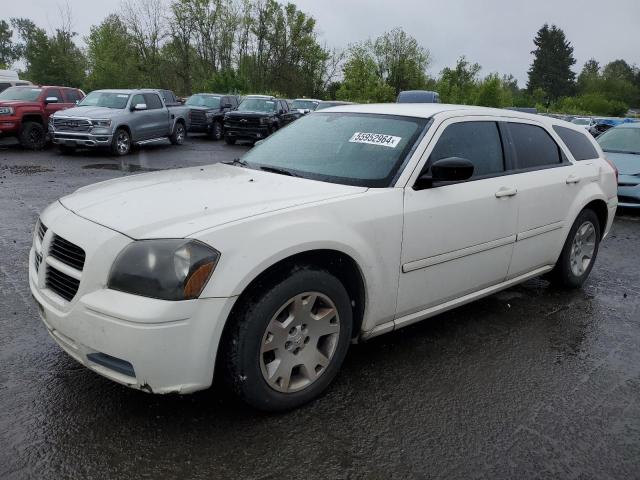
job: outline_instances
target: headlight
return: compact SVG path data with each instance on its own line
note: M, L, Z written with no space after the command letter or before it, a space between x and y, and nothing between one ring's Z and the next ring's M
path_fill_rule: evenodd
M214 112L207 112L205 113L207 120L212 120L214 118L215 114Z
M111 125L111 120L109 119L101 119L99 120L92 120L91 122L94 128L95 127L110 127Z
M14 113L14 109L11 107L1 107L0 110L0 115L10 115Z
M195 299L199 296L210 277L220 257L220 252L198 241L182 239L138 240L127 246L116 258L109 275L108 288L142 296L167 300L182 300Z
M260 124L265 125L263 124L268 124L270 119L268 118L270 117L261 117L260 120Z

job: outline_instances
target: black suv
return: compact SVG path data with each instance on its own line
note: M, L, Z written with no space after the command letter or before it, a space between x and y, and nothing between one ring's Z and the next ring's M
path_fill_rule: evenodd
M229 144L235 144L236 140L248 140L254 142L265 138L278 129L296 119L295 113L291 111L286 100L264 95L249 95L244 98L237 109L224 115L224 133L225 141Z
M215 140L221 140L223 137L223 121L224 115L228 112L236 109L240 102L238 96L230 95L207 93L199 93L191 96L187 99L185 105L190 107L190 125L189 132L194 133L205 133Z

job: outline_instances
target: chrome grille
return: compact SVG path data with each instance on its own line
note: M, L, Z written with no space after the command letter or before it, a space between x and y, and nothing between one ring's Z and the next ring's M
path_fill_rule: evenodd
M260 126L260 117L237 118L231 117L227 117L225 123L235 128L243 128Z
M92 126L90 121L85 119L65 118L53 118L53 125L55 129L60 131L79 132L87 132L91 130Z
M48 265L46 273L46 287L50 289L67 301L71 301L77 293L79 287L80 281L55 269Z
M42 261L42 255L39 253L35 252L34 257L34 264L36 272L39 271L39 268Z
M83 269L86 255L83 249L57 235L54 235L50 245L48 255L81 272Z

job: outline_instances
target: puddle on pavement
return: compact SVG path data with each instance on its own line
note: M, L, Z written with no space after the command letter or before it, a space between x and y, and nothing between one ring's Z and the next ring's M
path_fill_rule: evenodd
M122 163L118 164L104 163L100 163L98 164L93 164L85 165L81 168L86 169L91 169L108 170L128 172L152 172L161 170L162 169L155 168L145 167L135 164Z
M4 171L8 170L11 174L18 175L32 175L36 174L50 172L54 170L42 166L34 165L12 165L8 166L4 165L0 167L0 171Z

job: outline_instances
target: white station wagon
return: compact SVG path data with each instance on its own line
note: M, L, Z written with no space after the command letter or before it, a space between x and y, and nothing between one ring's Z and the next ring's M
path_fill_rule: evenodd
M616 209L616 171L583 127L544 117L503 110L436 104L345 105L313 113L285 127L233 163L130 176L85 187L47 207L36 225L29 263L30 286L44 322L54 340L78 362L116 382L153 393L188 393L210 387L216 370L240 398L256 408L276 411L296 407L318 396L336 376L351 343L375 337L544 274L564 287L581 287L593 267L600 242L610 229Z

